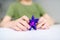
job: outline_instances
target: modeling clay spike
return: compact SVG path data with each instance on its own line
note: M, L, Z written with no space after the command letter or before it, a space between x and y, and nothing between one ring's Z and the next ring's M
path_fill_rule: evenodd
M35 19L35 17L33 15L32 18L30 20L29 24L31 27L29 30L31 30L32 27L33 29L36 30L36 23L37 23L39 19Z

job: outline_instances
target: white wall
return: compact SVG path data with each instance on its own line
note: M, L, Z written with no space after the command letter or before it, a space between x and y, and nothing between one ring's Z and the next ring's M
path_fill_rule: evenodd
M57 23L60 23L60 0L36 0L34 1L40 4L42 4L42 5L45 9L49 15L55 19Z
M11 3L15 1L16 0L0 0L0 2L2 5L2 12L0 12L0 18L3 18L6 13L7 10L10 4Z

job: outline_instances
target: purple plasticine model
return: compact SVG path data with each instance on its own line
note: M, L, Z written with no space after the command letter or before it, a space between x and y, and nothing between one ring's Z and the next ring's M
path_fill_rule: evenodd
M33 29L36 30L36 23L37 23L39 19L37 18L36 20L34 16L32 16L32 18L30 20L29 24L31 27L29 30L31 30L32 27Z

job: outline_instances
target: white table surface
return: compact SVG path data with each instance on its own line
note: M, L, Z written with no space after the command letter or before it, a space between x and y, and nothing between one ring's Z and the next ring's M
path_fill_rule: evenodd
M56 25L54 25L49 28L51 29L45 30L34 30L23 32L18 32L11 29L4 28L0 28L0 40L60 40L60 24Z

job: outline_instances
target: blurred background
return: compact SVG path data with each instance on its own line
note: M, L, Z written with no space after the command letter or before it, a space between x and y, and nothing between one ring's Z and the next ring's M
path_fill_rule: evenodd
M34 0L32 1L42 5L43 7L46 11L56 22L56 24L59 24L60 22L60 0ZM15 0L0 0L0 19L2 19L6 13L7 10L10 4L11 3L17 1Z

